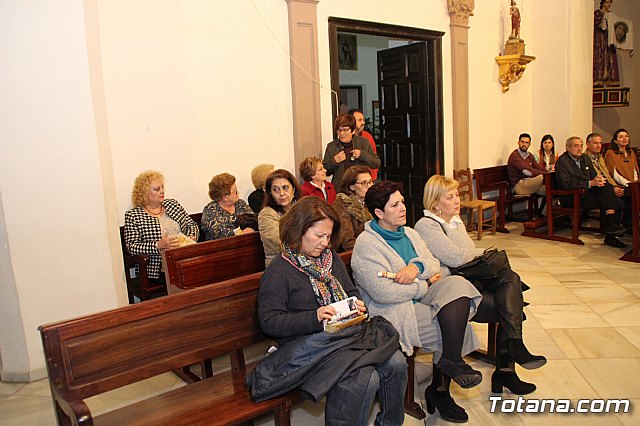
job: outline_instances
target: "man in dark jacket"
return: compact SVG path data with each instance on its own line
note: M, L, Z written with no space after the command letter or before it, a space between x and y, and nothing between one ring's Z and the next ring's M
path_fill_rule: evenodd
M612 186L603 175L598 175L589 156L583 154L583 142L579 137L573 136L566 141L566 152L561 155L556 162L555 175L556 184L559 189L584 189L588 191L581 198L581 207L585 209L599 209L605 211L605 236L604 243L611 246L621 248L626 246L615 236L623 234L623 228L620 223L616 211L624 209L624 204L616 195ZM565 196L561 198L561 203L566 206L571 206L573 202L572 196Z

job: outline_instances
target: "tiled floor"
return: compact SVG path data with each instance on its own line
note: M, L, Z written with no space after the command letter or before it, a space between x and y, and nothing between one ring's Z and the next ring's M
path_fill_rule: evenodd
M491 366L471 359L471 364L482 371L485 378L479 387L465 390L453 385L452 390L456 399L469 413L470 425L633 425L640 425L640 410L633 410L640 400L640 264L618 261L623 251L602 245L602 239L590 234L583 235L584 246L520 237L522 225L515 223L510 225L511 234L486 235L478 244L484 247L495 246L508 250L513 267L532 288L524 297L532 304L526 309L525 340L532 352L546 355L549 361L545 367L531 371L518 369L519 376L536 384L539 389L526 398L552 398L571 399L574 403L580 398L603 399L631 399L631 412L626 414L490 413L490 388ZM26 384L0 383L0 424L22 426L55 424L47 380ZM94 413L125 405L137 399L183 385L172 373L88 400L88 404ZM323 404L301 403L292 411L293 425L323 425ZM417 373L417 396L423 404L424 389L431 379L430 354L418 356ZM448 424L436 415L430 415L422 422L407 416L405 425L427 425ZM273 418L266 417L256 420L256 425L273 425ZM486 329L476 324L482 342L486 342ZM517 398L505 392L503 398ZM265 348L256 348L257 355ZM629 244L629 238L622 239Z

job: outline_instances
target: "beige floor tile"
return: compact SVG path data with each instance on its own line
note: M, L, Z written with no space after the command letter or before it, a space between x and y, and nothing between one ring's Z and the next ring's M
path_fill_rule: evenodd
M16 383L4 382L0 382L0 395L6 395L6 396L14 394L16 392L26 384L24 383Z
M543 271L539 268L533 271L527 271L517 270L514 268L520 275L522 280L531 287L550 286L558 286L562 284L549 272Z
M622 286L614 284L613 285L593 283L565 283L565 287L578 297L582 302L587 303L618 302L633 302L640 301L637 296L630 292Z
M619 358L640 357L640 350L633 345L613 328L581 328L577 329L549 329L548 333L562 350L569 359L594 358Z
M601 273L592 271L587 273L583 272L567 271L556 273L553 274L556 279L563 284L571 283L578 284L582 283L589 284L597 283L600 284L617 284L612 279Z
M567 359L567 355L565 353L556 343L551 337L547 330L538 329L536 330L528 330L524 332L524 342L531 353L543 355L548 359Z
M26 396L12 395L0 405L0 422L4 426L46 426L55 425L56 421L52 401L50 397L34 396Z
M586 305L537 305L527 307L533 314L535 318L544 329L559 328L575 328L598 327L607 327L610 325Z
M640 349L640 327L615 327L615 329L636 347Z
M543 286L541 287L533 287L525 293L526 295L526 299L532 306L541 305L578 305L583 303L577 296L563 286Z
M637 380L640 369L640 359L636 358L614 358L610 359L578 359L571 361L601 398L605 399L620 398L640 398L640 387Z
M599 270L601 273L609 278L619 284L638 284L640 272L640 264L632 264L639 266L628 267L629 262L624 262L618 261L615 268L607 269L604 268ZM618 266L624 264L625 266Z
M612 426L623 425L617 415L613 413L607 414L596 414L588 413L584 414L578 413L546 413L542 414L524 413L519 415L524 425L531 426L546 426L550 425L573 426L596 426L600 425L605 426ZM577 400L571 401L575 405Z
M637 297L640 298L640 284L621 284L621 286L632 293Z
M526 317L525 321L523 323L523 332L527 332L529 330L533 330L542 329L542 327L535 317L534 313L529 309L529 305L523 309ZM525 301L527 301L527 293L524 294Z
M581 398L594 398L598 396L596 392L589 384L578 369L568 360L549 360L545 366L535 370L527 370L517 367L517 373L521 379L536 384L537 390L526 397L530 398L564 398L568 399Z
M640 326L640 303L594 303L589 306L597 313L608 323L613 326Z
M49 397L51 396L51 392L49 384L48 379L43 379L24 384L14 395L31 396L40 396Z
M640 399L632 399L630 402L632 409L627 413L620 413L616 415L621 422L626 426L636 426L640 424L640 409L637 407L640 407Z

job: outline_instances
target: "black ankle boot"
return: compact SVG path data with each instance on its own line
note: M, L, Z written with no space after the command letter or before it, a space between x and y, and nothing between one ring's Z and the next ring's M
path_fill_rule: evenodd
M441 418L447 421L457 423L464 423L468 421L468 416L466 412L463 408L456 404L449 391L450 379L443 377L442 373L438 368L434 368L433 379L431 384L425 389L425 398L428 414L434 414L436 407ZM438 390L439 387L443 390Z
M452 379L463 388L469 388L474 387L480 384L482 380L482 372L473 369L466 363L462 360L455 362L453 362L443 357L442 356L436 367L446 375Z
M491 391L494 393L502 393L504 387L505 387L514 394L519 395L526 395L532 393L537 389L535 384L522 381L517 375L515 371L507 372L502 372L495 370L491 378Z
M509 339L500 346L500 351L499 355L507 357L511 359L524 368L530 370L539 368L546 364L547 360L544 356L536 355L532 355L528 350L521 339Z

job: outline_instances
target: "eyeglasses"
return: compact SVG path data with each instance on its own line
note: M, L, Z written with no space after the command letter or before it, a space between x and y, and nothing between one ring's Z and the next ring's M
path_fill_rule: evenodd
M340 127L342 128L338 128L337 132L340 133L351 133L352 131L353 130L349 127L345 127L347 128Z
M364 187L369 187L373 185L374 183L374 181L372 180L369 180L365 181L359 181L361 182L356 181L355 183L360 185Z
M287 193L290 191L291 187L292 186L286 185L284 185L280 187L276 186L272 186L271 191L275 193L279 193L283 192Z

